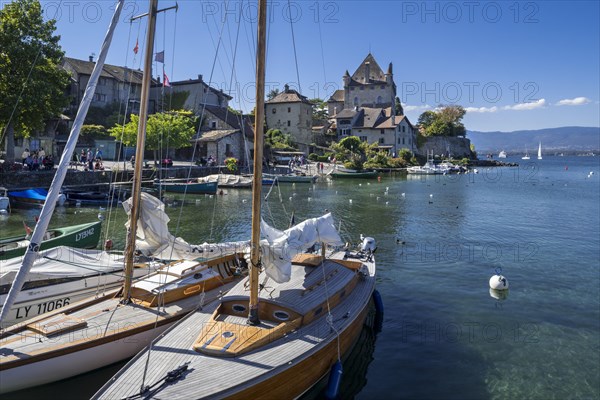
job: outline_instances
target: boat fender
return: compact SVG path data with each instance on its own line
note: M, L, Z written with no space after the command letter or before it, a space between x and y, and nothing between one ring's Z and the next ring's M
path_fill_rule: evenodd
M105 242L104 247L106 251L110 251L112 249L113 245L113 243L111 239L107 239Z
M333 364L331 369L327 386L325 393L325 397L328 399L334 399L338 398L339 393L339 389L343 373L342 366L341 362L339 360Z
M380 293L378 290L374 290L372 296L374 301L376 312L382 314L384 313L384 306L382 298Z
M66 198L65 194L62 194L62 193L58 195L57 200L57 204L60 206L64 205L65 201L66 203Z
M507 279L502 275L497 274L492 276L489 281L489 285L491 289L498 290L506 290L509 288L509 284Z
M372 295L376 313L375 311L374 326L373 326L376 334L382 331L383 323L384 307L382 298L380 293L375 289Z

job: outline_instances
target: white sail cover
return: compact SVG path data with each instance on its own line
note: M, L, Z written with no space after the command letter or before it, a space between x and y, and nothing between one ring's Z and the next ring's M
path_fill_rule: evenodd
M118 272L123 271L124 259L122 254L109 253L101 250L94 250L74 248L63 246L54 247L40 252L35 260L27 277L27 281L34 281L60 278L94 276L94 275ZM6 285L12 283L22 263L22 257L16 257L14 258L0 261L0 285Z
M164 204L157 198L145 193L141 193L140 216L137 225L136 249L147 256L165 260L170 260L206 258L242 252L249 246L249 241L231 242L212 244L206 243L198 245L191 244L179 237L175 237L170 233L167 225L170 219L164 210ZM131 210L132 199L130 198L122 204L128 216ZM125 224L129 228L129 221Z
M261 231L266 240L261 240L262 262L266 275L278 283L283 283L289 281L291 276L291 260L298 254L305 252L310 247L316 243L324 243L334 246L342 245L343 243L335 227L331 213L329 213L321 217L309 219L284 231L280 231L261 221Z

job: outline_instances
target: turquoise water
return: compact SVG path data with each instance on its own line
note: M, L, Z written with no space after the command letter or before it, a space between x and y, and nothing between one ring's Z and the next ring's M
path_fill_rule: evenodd
M376 335L362 335L375 344L362 346L361 356L350 358L344 396L368 399L583 399L600 397L600 159L596 157L548 157L523 164L518 168L479 168L479 174L414 178L386 176L380 180L336 181L311 185L284 185L272 191L263 208L263 218L280 228L286 228L293 209L296 221L332 211L346 241L357 242L360 233L377 239L378 287L385 304L384 329ZM168 207L171 231L191 242L248 239L251 192L230 190L223 196L195 196ZM68 398L85 398L105 381L117 367L49 386L53 390L60 390ZM99 212L96 208L60 208L51 222L55 226L94 220ZM18 211L0 221L2 236L21 231L23 218L33 223L35 211ZM123 244L124 212L117 210L106 219L103 227L119 248ZM488 280L498 268L507 278L511 288L505 301L490 297ZM10 398L25 398L37 392L29 391ZM352 375L352 365L359 367L360 376Z

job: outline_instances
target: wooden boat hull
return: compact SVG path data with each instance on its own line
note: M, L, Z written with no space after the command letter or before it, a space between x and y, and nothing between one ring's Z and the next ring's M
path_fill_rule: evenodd
M197 281L196 285L208 285L216 279L222 284L215 289L204 292L194 291L188 294L184 293L171 303L161 304L159 308L144 306L139 299L133 298L131 303L124 304L117 290L96 299L90 299L69 305L58 311L44 314L6 329L0 335L0 375L2 379L0 394L68 378L130 357L138 352L171 325L202 305L208 309L222 293L227 291L236 281L230 269L225 277L220 274L232 264L228 258L221 263L217 259L207 262L214 265L185 276L188 281ZM173 275L169 268L165 267L158 272L135 282L135 286L147 282L157 282L156 276L168 277ZM200 268L205 264L197 262ZM215 268L210 274L210 268Z
M0 393L5 393L45 384L75 376L84 373L130 358L146 346L176 321L174 319L169 322L152 329L144 330L132 335L115 338L104 343L69 353L66 353L30 364L24 364L18 367L0 371L2 378L2 385L0 385ZM89 335L97 335L97 327L91 327Z
M199 194L217 194L218 183L216 182L203 182L181 183L170 183L168 182L154 183L154 186L166 192L176 193Z
M210 336L199 335L209 340L197 339L193 336L209 326L211 318L204 313L193 313L169 330L157 341L151 356L155 360L148 366L147 384L154 384L180 365L189 362L188 369L182 379L160 388L153 396L161 398L220 398L239 399L256 398L260 399L293 398L300 396L329 374L331 366L338 360L338 337L335 332L339 333L340 356L349 351L359 337L368 314L375 283L375 268L373 263L366 276L357 271L352 282L347 281L348 271L339 265L345 265L341 262L338 266L330 264L326 271L307 270L305 285L294 294L305 303L309 311L304 317L312 321L277 338L268 344L231 357L207 353L208 348L215 347L216 352L229 352L237 345L236 337L243 341L245 336L230 328L217 330ZM108 383L92 398L99 399L123 398L137 393L141 383L139 377L144 368L147 354L143 351L133 359ZM241 325L246 319L241 311L238 317L221 313L222 306L230 302L242 306L246 304L240 296L242 285L238 284L221 302L221 307L212 315L227 324L237 323ZM331 310L335 331L328 325L326 316L327 305L315 306L314 299L320 298L324 290L323 280L327 281L332 294L330 298ZM295 290L290 286L281 290L286 296ZM220 336L226 338L226 344L219 350L219 346ZM275 310L267 309L268 314Z
M80 248L96 248L101 234L101 221L97 221L91 223L51 229L47 230L47 235L54 236L43 241L40 246L40 250L43 250L59 246L66 246ZM28 242L24 236L12 237L0 240L0 260L3 260L24 255Z

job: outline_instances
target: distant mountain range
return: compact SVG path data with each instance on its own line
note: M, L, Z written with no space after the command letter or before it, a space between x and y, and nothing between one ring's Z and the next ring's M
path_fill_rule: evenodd
M600 127L560 127L535 130L525 130L509 132L490 132L468 131L467 136L471 141L478 153L489 152L496 153L502 150L509 152L523 153L527 148L531 154L537 151L538 143L541 142L544 153L552 151L570 152L585 151L591 151L598 152L600 149Z

